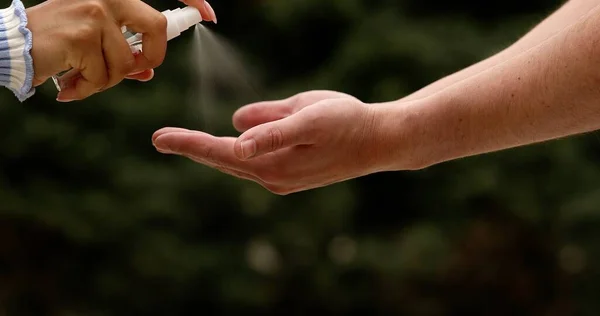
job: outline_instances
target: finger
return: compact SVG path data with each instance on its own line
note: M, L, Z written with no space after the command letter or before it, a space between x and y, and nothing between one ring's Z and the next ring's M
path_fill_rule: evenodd
M278 120L287 117L293 113L293 105L288 98L284 100L270 101L253 103L240 108L234 114L232 119L234 127L240 132L244 132L251 128L261 124Z
M57 99L58 101L65 102L84 99L100 91L106 84L108 80L108 75L103 54L99 54L96 52L101 51L100 37L98 37L98 42L94 45L88 47L88 53L84 53L80 68L78 74L70 84L58 94ZM92 48L97 47L98 49Z
M216 14L214 10L210 4L208 3L210 2L205 1L204 4L204 8L208 11L210 16L209 19L210 20L217 24L217 19Z
M128 79L133 80L137 80L142 82L146 82L151 80L154 76L154 71L153 69L149 69L141 72L131 74L126 76L125 78Z
M240 159L244 160L270 153L288 147L299 145L309 145L314 143L315 126L313 118L305 112L300 112L277 121L267 123L253 127L241 135L237 140L234 146L235 155Z
M221 137L217 137L204 133L196 131L175 131L161 134L157 136L153 143L157 150L165 153L182 155L199 159L204 164L214 164L246 172L251 173L257 163L248 163L237 159L233 149L235 142L235 138Z
M184 132L190 133L194 133L195 131L190 130L182 128L172 127L165 127L155 132L152 136L152 142L154 143L159 136L169 133L178 132L186 133Z
M327 90L315 90L306 92L300 93L285 99L253 103L245 106L237 110L233 116L233 125L238 131L243 132L255 126L280 119L290 115L302 109L315 103L326 99L349 98L354 98L348 94Z
M167 45L167 21L165 16L142 1L137 0L135 1L130 0L128 1L111 1L112 10L119 25L123 25L134 32L142 34L142 52L135 56L136 64L136 70L154 69L161 65L165 57Z
M194 7L199 10L203 19L204 20L208 21L212 21L217 24L217 18L215 13L212 7L207 1L203 0L180 0L180 2L182 2L187 5L190 6Z
M190 155L182 154L187 158L196 162L218 170L224 173L244 179L254 181L262 185L266 184L256 176L246 172L234 169L225 166L221 163L218 163L204 159L198 155ZM172 133L176 132L185 133L193 133L193 131L177 128L165 128L164 131L166 133ZM162 143L164 139L161 139L157 148L158 151L164 153L171 153L165 147Z
M121 28L114 24L105 27L102 44L107 70L108 68L108 81L106 85L103 89L106 90L116 85L123 80L126 75L134 71L136 65L136 61L129 45L123 36Z

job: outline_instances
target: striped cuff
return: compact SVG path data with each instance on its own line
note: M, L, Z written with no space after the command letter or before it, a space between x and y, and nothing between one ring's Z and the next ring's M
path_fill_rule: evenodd
M32 59L30 52L32 45L32 34L27 28L27 18L25 8L20 0L13 0L11 6L5 9L0 10L0 85L9 88L21 102L33 95L35 91L33 88L32 83L34 72Z

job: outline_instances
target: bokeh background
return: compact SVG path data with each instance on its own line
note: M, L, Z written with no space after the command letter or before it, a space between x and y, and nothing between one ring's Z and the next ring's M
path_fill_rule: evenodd
M420 1L416 0L290 0L280 1L212 0L220 24L205 26L234 46L249 70L243 78L256 88L255 93L242 86L233 66L191 56L195 34L191 30L169 43L167 58L150 83L127 82L81 102L61 104L54 101L56 93L51 81L24 105L17 102L8 90L1 90L0 116L0 315L106 316L111 315L307 315L320 312L330 315L597 315L600 311L600 231L600 139L596 133L446 163L420 171L377 174L316 190L285 196L274 195L253 183L236 179L179 157L157 154L151 143L151 133L164 126L195 128L221 135L237 135L231 126L231 114L241 105L255 100L285 97L310 89L332 89L352 94L367 102L394 100L492 54L509 45L562 3L557 0ZM225 69L220 78L199 84L193 61ZM159 11L180 6L177 1L147 1Z

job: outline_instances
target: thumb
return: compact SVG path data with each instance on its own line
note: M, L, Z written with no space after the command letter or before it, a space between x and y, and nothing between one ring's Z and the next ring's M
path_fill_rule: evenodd
M314 134L316 130L308 117L300 112L279 120L259 125L250 129L241 135L236 141L234 149L236 156L240 159L244 160L256 157L288 147L300 145L308 145L314 143Z

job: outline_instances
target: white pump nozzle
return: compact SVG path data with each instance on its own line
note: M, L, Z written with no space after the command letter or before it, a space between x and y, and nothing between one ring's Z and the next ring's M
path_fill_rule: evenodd
M167 20L167 40L170 40L180 35L184 31L203 21L200 12L196 8L188 6L184 8L179 8L172 10L168 10L161 12L166 16Z
M167 41L179 36L184 31L203 21L200 12L194 7L188 6L184 8L179 8L172 10L166 10L161 13L167 18ZM128 44L133 45L142 41L142 34L139 33L127 38ZM140 49L137 47L132 47L132 52L136 52Z

